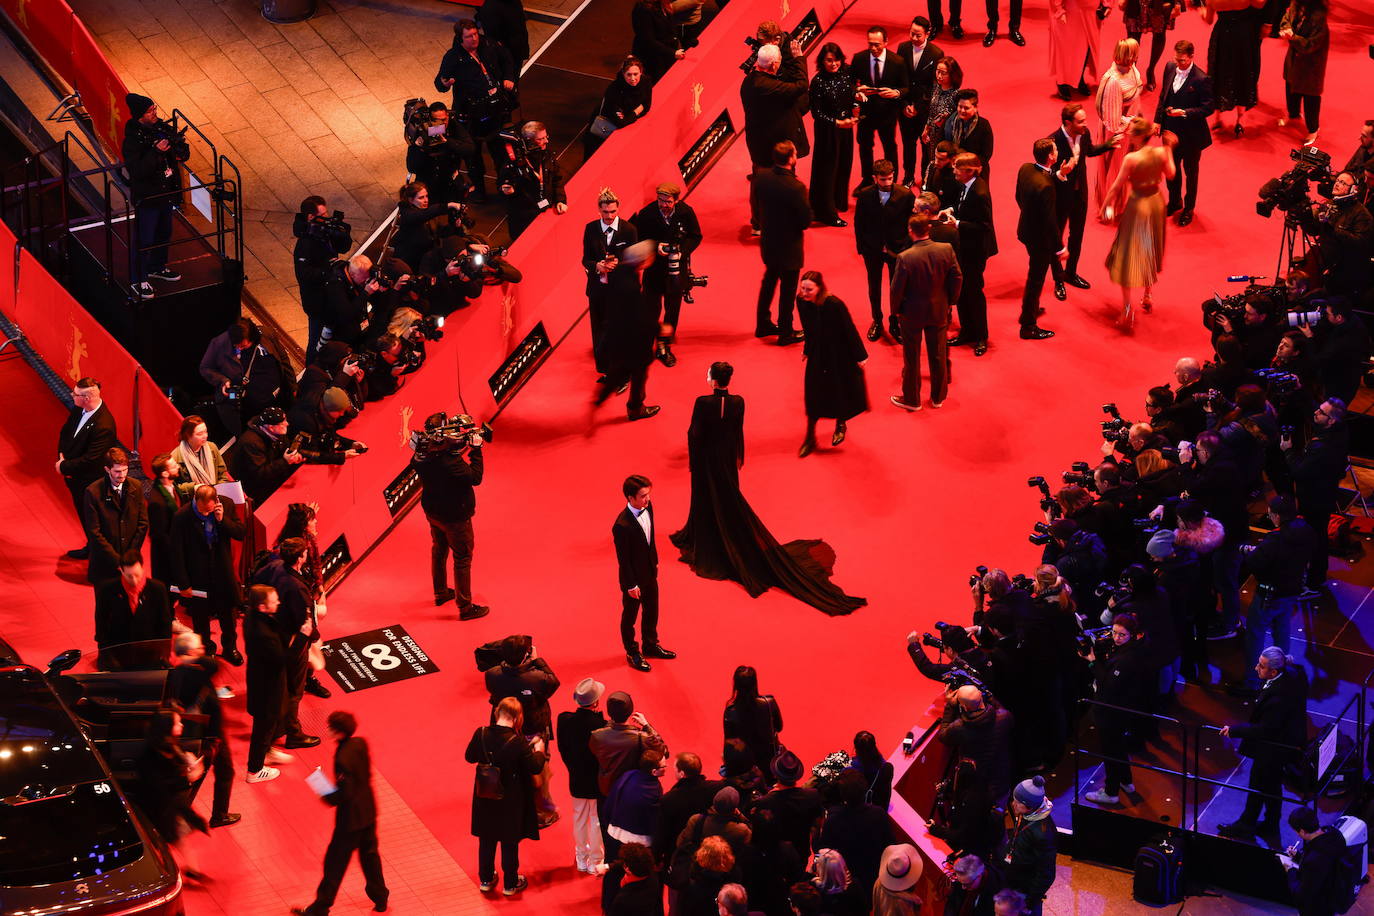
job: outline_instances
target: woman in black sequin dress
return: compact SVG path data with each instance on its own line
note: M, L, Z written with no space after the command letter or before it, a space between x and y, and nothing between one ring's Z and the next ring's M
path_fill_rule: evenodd
M812 167L809 193L810 203L815 220L825 225L842 226L848 225L838 214L847 211L849 204L849 180L854 154L855 100L856 81L851 74L840 47L832 42L822 46L818 56L819 71L810 82L810 107L814 122Z

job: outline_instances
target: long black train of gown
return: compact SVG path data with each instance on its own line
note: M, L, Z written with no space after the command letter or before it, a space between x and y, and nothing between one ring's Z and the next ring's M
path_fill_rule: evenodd
M821 540L797 540L782 545L773 537L742 495L739 486L739 470L744 454L743 432L744 398L719 389L696 400L688 433L688 448L691 477L691 501L688 519L682 530L671 535L671 542L680 549L682 559L702 578L738 581L753 598L774 586L830 615L844 615L868 603L864 598L849 596L829 581L835 553Z

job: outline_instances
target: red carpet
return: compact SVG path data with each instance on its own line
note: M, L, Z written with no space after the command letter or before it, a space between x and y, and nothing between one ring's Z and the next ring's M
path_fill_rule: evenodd
M683 313L676 369L651 371L648 402L664 406L658 418L629 425L619 398L594 413L586 331L580 327L501 418L478 499L475 595L494 610L488 619L466 624L430 603L427 530L420 512L411 513L330 599L331 636L401 622L443 670L439 674L310 705L312 724L329 708L353 709L373 747L377 768L471 877L477 848L468 828L473 768L460 757L473 728L486 721L487 703L470 649L512 632L528 632L563 681L554 710L569 709L571 687L588 674L631 693L674 750L695 750L714 768L720 760L721 714L735 665L755 664L764 690L777 696L786 724L782 737L809 765L866 727L891 749L909 728L926 724L934 685L918 677L905 654L905 634L969 615L968 575L978 563L1029 573L1039 556L1024 536L1038 517L1028 475L1056 475L1074 459L1096 460L1101 403L1115 400L1129 419L1142 417L1145 388L1166 382L1179 355L1208 356L1197 304L1232 273L1273 274L1281 225L1254 215L1255 190L1287 167L1286 152L1302 135L1273 125L1282 105L1281 45L1266 41L1260 105L1244 139L1222 138L1204 155L1198 220L1186 230L1170 229L1165 273L1155 293L1155 314L1142 315L1132 336L1113 326L1119 298L1101 266L1112 237L1090 220L1081 271L1095 286L1060 303L1046 290L1044 325L1059 332L1051 342L1022 342L1014 336L1026 256L1015 239L1014 170L1028 158L1032 141L1058 127L1059 104L1047 68L1046 10L1038 4L1025 11L1028 48L980 46L976 16L968 17L969 40L938 43L959 58L997 137L993 189L1002 254L988 265L992 350L980 360L956 350L951 395L943 410L907 415L886 402L898 385L901 353L889 343L871 345L867 372L873 411L852 421L845 445L796 458L803 431L801 354L752 339L753 303L761 270L744 209L746 153L739 143L690 197L708 236L693 265L712 282ZM705 391L706 365L717 358L736 364L734 391L747 398L745 494L779 540L822 536L838 553L834 582L870 603L849 617L831 618L775 592L753 601L734 584L700 580L678 561L666 538L686 517L688 494L685 433L693 397ZM6 526L6 559L20 602L7 601L5 633L27 626L20 647L60 648L87 635L84 593L55 579L52 560L76 533L65 517L65 496L41 477L50 463L45 443L61 418L54 412L43 429L4 432L20 463L42 484L11 494L9 510L36 514ZM621 505L620 482L630 472L651 476L660 528L663 642L682 656L643 676L625 666L617 634L619 604L609 527ZM1335 7L1322 145L1343 164L1368 112L1343 87L1368 85L1371 13L1348 0ZM598 883L573 870L567 820L521 848L531 887L522 900L494 900L504 912L594 912ZM807 235L808 266L822 271L864 329L869 319L850 229L814 229ZM906 31L886 4L863 0L830 37L852 52L871 20L888 25L895 43ZM309 800L300 763L272 788L297 811ZM213 891L226 913L272 911L240 902L229 880ZM1196 41L1205 67L1206 28L1189 13L1176 34ZM319 873L307 862L295 885L302 900ZM1122 28L1115 12L1104 30L1102 60ZM29 612L26 602L60 610L51 624ZM566 804L566 772L555 764L555 796ZM29 536L30 525L59 532L55 538Z

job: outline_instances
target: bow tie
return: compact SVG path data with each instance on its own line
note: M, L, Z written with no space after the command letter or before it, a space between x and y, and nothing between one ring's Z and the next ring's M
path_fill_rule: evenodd
M643 513L647 511L647 507L644 509L631 509L632 513L636 518L640 517Z

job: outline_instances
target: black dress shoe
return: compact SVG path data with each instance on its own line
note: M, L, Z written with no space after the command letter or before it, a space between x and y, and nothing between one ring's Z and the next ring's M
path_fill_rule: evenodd
M665 344L662 349L662 353L659 355L659 359L665 367L670 368L676 365L678 361L669 344Z
M813 453L816 447L816 443L814 439L806 439L799 448L798 453L798 458L804 458Z
M1019 47L1023 47L1026 45L1026 41L1021 32L1017 29L1014 28L1009 31L1009 37L1012 42Z
M1184 209L1178 214L1177 225L1181 227L1185 227L1191 223L1194 218L1194 212L1190 209Z
M322 742L319 737L311 735L302 734L294 737L289 737L283 742L283 746L288 749L309 748L318 746Z
M1068 101L1072 98L1072 87L1067 84L1058 84L1057 89L1057 95L1061 100Z
M982 41L983 46L986 48L992 46L996 40L997 36L995 31L990 30L986 34Z
M770 323L766 325L757 325L754 334L755 338L761 338L770 336L774 336L778 334L778 327L774 324Z
M677 658L677 653L666 649L660 645L656 644L652 645L645 645L641 654L647 658L663 659L668 660Z
M465 621L479 619L488 615L491 612L489 607L476 604L471 604L466 607L461 609L459 613L459 621Z
M1035 326L1021 328L1019 335L1021 339L1034 340L1041 340L1050 338L1054 336L1055 332Z
M965 36L965 32L961 25L953 25L951 28L951 36L956 40L962 40Z
M1242 839L1252 837L1256 832L1256 825L1239 820L1231 823L1218 824L1217 829L1218 834L1225 837Z
M1063 302L1067 296L1065 285L1063 281L1056 281L1054 285L1054 294L1056 299Z
M988 346L986 341L981 341L974 344L973 351L975 357L980 357L987 352Z
M312 673L307 678L304 687L304 691L320 699L327 699L331 697L332 693L324 684L320 682L317 676Z
M236 667L244 665L244 659L240 651L235 648L221 653L220 657Z
M777 343L780 346L787 346L802 342L805 338L804 332L800 331L786 331L784 332L779 332Z
M661 408L659 405L648 405L636 410L627 411L627 416L630 421L635 421L653 417L660 412Z
M976 342L966 338L961 335L957 335L948 339L947 346L952 347L971 345L976 344Z
M627 661L631 667L643 672L647 672L651 671L651 665L637 652L631 652L626 655Z
M882 337L882 327L880 321L872 321L866 335L869 342L876 342Z
M826 221L825 225L838 228L848 227L848 224L846 220L838 217L832 220Z
M933 24L929 32L929 40L934 40L939 37L939 36L943 30L943 24Z
M88 559L89 557L89 547L83 547L76 549L67 551L65 556L69 558L81 560Z
M1065 282L1069 285L1086 290L1091 288L1090 283L1080 275L1076 274L1072 274L1065 277Z
M241 819L241 814L237 813L224 813L226 814L213 815L209 821L209 827L214 828L229 826L238 823Z

